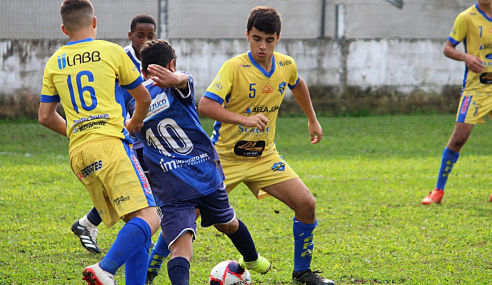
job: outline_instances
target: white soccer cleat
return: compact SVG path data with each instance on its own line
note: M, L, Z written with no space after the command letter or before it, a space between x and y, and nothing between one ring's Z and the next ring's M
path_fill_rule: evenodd
M117 284L114 280L114 275L108 272L107 272L100 268L99 263L98 263L96 264L95 264L85 268L82 274L83 274L83 280L87 281L88 284L93 285L117 285Z

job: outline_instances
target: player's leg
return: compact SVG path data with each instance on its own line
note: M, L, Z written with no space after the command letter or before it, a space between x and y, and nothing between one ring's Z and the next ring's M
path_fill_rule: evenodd
M181 284L185 285L189 284L189 278L190 262L192 258L193 252L193 237L194 235L192 231L186 231L173 242L170 247L172 258L167 265L168 274L171 284Z
M202 219L201 223L202 227L208 227L213 225L219 231L226 234L242 256L239 262L241 266L263 274L267 273L270 268L270 262L258 254L254 242L248 229L243 222L236 218L234 210L230 205L227 193L224 184L220 188L208 195L197 199L197 203Z
M97 243L97 237L98 231L97 227L102 221L95 207L93 207L86 215L73 223L71 229L74 234L79 237L81 243L84 248L90 252L95 253L100 253L100 249Z
M118 139L107 139L95 141L80 147L71 157L72 168L89 192L96 208L102 213L101 217L108 228L122 218L127 222L118 234L114 243L104 258L97 264L87 267L83 272L85 280L90 284L111 284L112 277L121 265L129 261L132 267L132 260L142 260L139 252L145 254L145 261L147 256L151 236L159 228L159 220L151 190L144 174L127 144ZM145 279L146 263L143 263L143 270L126 271L127 280L138 280L141 285ZM129 248L128 244L134 245Z
M310 285L321 284L334 284L334 282L319 275L320 272L311 270L312 254L314 250L314 231L317 226L317 221L315 215L315 211L316 203L310 191L302 181L301 179L297 177L272 185L262 188L269 194L283 202L292 209L295 213L293 220L294 250L294 270L292 275L294 280Z
M463 95L460 100L455 127L453 132L443 152L437 180L436 187L422 200L422 204L427 205L434 203L441 203L447 181L455 163L457 162L461 148L465 145L472 131L474 125L479 123L483 124L485 115L490 113L492 109L492 99L488 98L489 96L476 95L472 96Z

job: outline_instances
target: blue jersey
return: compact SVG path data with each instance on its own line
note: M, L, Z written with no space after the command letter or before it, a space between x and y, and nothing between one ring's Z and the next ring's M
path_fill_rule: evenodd
M193 78L189 73L184 72L188 77L188 87L186 92L173 88L162 88L152 85L153 81L149 80L144 83L151 96L152 100L148 113L144 121L144 127L136 134L138 139L144 143L144 158L149 170L149 178L155 195L165 203L180 200L186 200L205 196L217 190L222 186L224 177L217 153L208 135L203 129L199 120L195 105ZM131 115L134 110L134 99L129 104Z
M129 45L124 47L123 49L134 64L138 71L141 73L141 62L136 56L135 51L132 45L132 44ZM126 108L128 108L128 104L132 99L133 98L129 92L125 89L123 89L122 92L124 100L124 104ZM143 144L137 139L131 137L133 143L132 148L134 150L138 149L143 148ZM143 80L145 80L142 75L141 76Z

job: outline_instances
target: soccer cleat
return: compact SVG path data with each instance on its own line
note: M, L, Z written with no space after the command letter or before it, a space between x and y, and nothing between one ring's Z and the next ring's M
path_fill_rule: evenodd
M293 272L292 275L293 280L299 283L309 285L323 285L321 284L335 285L335 282L331 280L324 278L317 273L323 273L320 271L313 271L310 269L307 270L299 272Z
M444 194L444 192L442 189L438 189L436 186L421 202L422 204L427 205L434 203L437 204L441 203L441 200Z
M114 281L114 277L112 273L107 272L100 268L99 263L98 263L96 264L95 264L85 268L82 274L83 274L83 280L87 281L88 284L93 285L116 285L118 284Z
M79 237L82 245L85 249L92 253L99 253L101 252L99 246L98 248L97 239L97 235L98 231L97 227L93 226L89 227L82 226L79 222L79 220L78 220L72 225L71 229L75 235Z
M252 270L261 274L265 274L270 270L271 266L270 262L265 258L259 255L258 254L258 259L255 261L249 262L245 262L242 256L238 261L238 262L242 268L246 268L247 269Z
M492 202L492 194L489 199L490 202Z
M145 285L151 285L154 279L159 274L149 271L147 271L146 282L145 280Z

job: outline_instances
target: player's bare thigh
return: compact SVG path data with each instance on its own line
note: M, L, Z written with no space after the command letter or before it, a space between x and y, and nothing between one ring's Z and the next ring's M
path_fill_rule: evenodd
M303 223L310 224L315 223L315 209L316 203L310 191L300 178L297 177L272 185L263 188L263 190L284 203L294 210L297 220Z
M156 207L147 207L125 215L124 219L122 219L126 222L129 222L132 218L137 217L142 219L146 221L149 225L151 229L153 235L156 233L160 226L160 220L157 214L157 212Z

